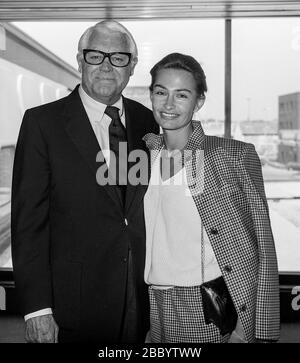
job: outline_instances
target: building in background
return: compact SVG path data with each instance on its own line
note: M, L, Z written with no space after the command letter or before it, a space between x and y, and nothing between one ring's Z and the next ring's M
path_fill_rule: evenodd
M300 168L300 92L296 92L298 93L293 93L279 96L279 117L278 128L279 140L278 157L278 161L284 164L287 164L295 168Z
M261 159L265 161L273 161L277 160L278 154L278 145L279 141L278 134L278 124L277 120L268 121L266 120L249 120L238 123L241 130L241 134L244 135L242 139L235 137L237 139L250 143L254 144L257 152ZM237 134L238 135L237 131L235 131L234 135Z

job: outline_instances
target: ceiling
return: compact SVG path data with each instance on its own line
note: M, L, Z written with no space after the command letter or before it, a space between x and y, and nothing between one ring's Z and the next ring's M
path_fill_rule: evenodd
M294 0L290 1L250 0L171 0L88 0L84 1L74 0L71 1L67 0L56 1L48 0L40 0L30 1L24 0L14 1L16 0L5 1L1 0L0 5L0 21L35 20L97 20L105 18L113 18L119 20L176 19L207 18L228 18L300 16L300 0Z

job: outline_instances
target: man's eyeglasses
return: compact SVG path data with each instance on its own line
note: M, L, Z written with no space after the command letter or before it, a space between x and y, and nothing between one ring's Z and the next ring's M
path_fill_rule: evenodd
M132 54L131 53L121 52L115 52L107 53L97 50L88 49L84 49L83 52L85 62L91 65L99 65L103 63L106 57L107 59L108 57L110 64L116 67L126 67L130 62Z

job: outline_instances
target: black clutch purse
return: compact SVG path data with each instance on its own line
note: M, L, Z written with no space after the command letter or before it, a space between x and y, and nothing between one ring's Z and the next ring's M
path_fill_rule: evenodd
M204 318L205 318L205 323L208 324L212 323L219 328L221 336L230 333L234 330L237 322L237 313L230 295L225 282L222 276L217 278L201 284L200 289L202 298Z

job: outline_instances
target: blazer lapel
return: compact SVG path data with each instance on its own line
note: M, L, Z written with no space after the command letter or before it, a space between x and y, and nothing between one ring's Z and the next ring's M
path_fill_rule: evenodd
M81 155L85 160L89 167L96 182L96 176L98 168L105 164L105 160L103 157L101 162L97 162L96 158L101 149L99 145L79 95L77 86L75 90L69 95L68 102L65 107L65 127L66 131ZM120 202L114 186L108 185L103 185L104 189L119 207Z
M203 174L198 170L196 182L198 188L192 189L190 188L196 206L201 219L208 233L210 228L218 226L219 221L216 218L213 212L218 206L218 197L217 192L221 186L221 182L215 161L216 155L218 149L211 143L209 138L205 136L202 142L198 146L194 145L192 148L196 147L198 150L201 149L203 153ZM218 260L219 260L221 246L216 244L213 238L211 242L214 252ZM187 175L191 174L191 166L188 167ZM201 174L203 175L204 179L198 178ZM202 188L199 188L202 184ZM194 179L192 179L193 183Z

